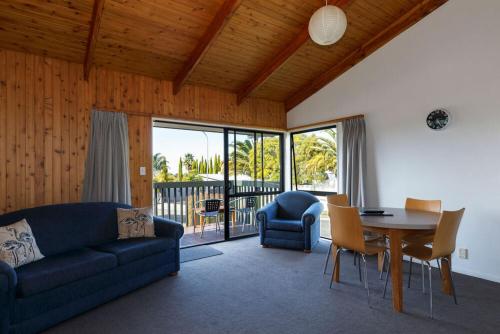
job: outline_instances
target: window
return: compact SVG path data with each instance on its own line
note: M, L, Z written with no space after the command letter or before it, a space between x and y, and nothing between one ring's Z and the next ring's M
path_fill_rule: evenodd
M327 238L331 237L330 232L326 201L326 196L330 194L336 194L338 189L337 143L337 129L335 125L322 128L302 131L291 133L291 169L292 167L291 179L292 189L307 191L317 196L324 205L325 209L321 217L321 236Z

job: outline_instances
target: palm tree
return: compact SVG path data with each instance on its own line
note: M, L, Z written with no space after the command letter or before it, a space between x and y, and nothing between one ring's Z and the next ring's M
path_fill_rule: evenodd
M184 156L184 165L189 173L193 168L194 160L195 162L194 155L190 153L186 153Z
M250 160L251 154L254 148L253 143L250 139L247 139L243 141L236 141L236 154L237 172L246 175L251 175L253 172L253 168L250 167L254 165Z
M321 166L324 172L330 171L337 175L337 154L336 131L333 129L327 129L322 131L327 135L324 137L318 137L317 142L314 149L318 150L321 157L322 162ZM320 157L313 159L319 162Z
M153 170L156 174L157 173L161 172L164 168L168 166L168 162L165 157L161 153L157 153L153 155Z

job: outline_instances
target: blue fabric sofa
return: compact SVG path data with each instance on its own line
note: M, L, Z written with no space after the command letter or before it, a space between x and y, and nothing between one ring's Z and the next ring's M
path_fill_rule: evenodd
M181 224L154 216L156 238L143 238L118 240L116 208L127 208L131 206L114 203L75 203L32 208L6 214L0 216L0 226L8 225L24 218L28 220L44 259L13 269L4 262L0 261L0 333L35 333L71 317L161 278L169 274L175 274L180 269L179 252L179 240L184 232Z
M270 246L303 250L309 252L318 243L320 236L320 215L323 209L323 206L316 197L306 192L300 191L289 191L278 195L275 200L257 212L257 218L260 228L260 239L261 245L265 247Z

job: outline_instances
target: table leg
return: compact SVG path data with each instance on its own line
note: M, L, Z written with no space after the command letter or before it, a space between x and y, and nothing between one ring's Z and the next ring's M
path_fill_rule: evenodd
M393 307L395 311L399 312L403 312L403 302L402 279L402 250L401 246L402 238L401 232L397 230L391 230L389 234L390 238L390 245L391 267L392 296L393 302Z
M338 248L339 250L338 246L334 245L333 246L331 255L332 257L332 264L335 265L335 270L333 274L334 276L334 281L338 283L339 282L340 272L340 262L339 260L337 264L336 261L337 257L336 256ZM335 264L336 262L336 266Z
M384 252L379 252L378 255L378 271L381 272L382 272L384 263Z
M199 220L200 224L200 231L202 230L205 218L204 216L200 216L200 222Z
M452 295L452 290L450 273L451 269L451 256L447 256L445 257L449 260L447 261L441 258L441 270L442 276L441 274L442 280L442 289L443 293L450 295Z

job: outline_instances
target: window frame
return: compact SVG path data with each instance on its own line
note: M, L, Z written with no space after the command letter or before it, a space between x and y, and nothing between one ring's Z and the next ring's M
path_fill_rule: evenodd
M291 190L294 190L294 186L296 191L303 191L307 192L316 196L322 196L335 195L339 193L336 191L322 191L306 190L298 189L297 180L297 175L295 153L295 145L293 137L295 135L324 130L329 129L336 129L338 135L338 127L336 123L334 124L312 128L303 129L303 130L294 131L289 133L290 137L290 169L291 167L290 174L290 182ZM337 159L338 157L338 150L337 152ZM338 171L338 164L337 169Z

